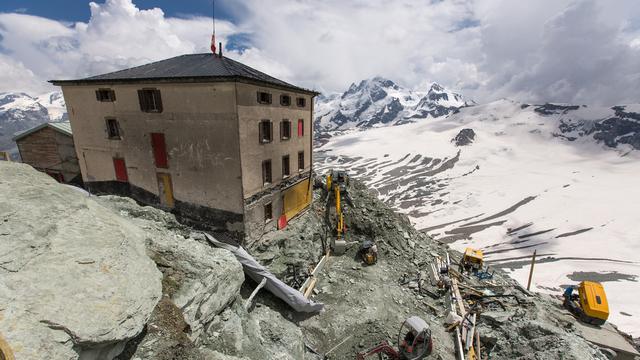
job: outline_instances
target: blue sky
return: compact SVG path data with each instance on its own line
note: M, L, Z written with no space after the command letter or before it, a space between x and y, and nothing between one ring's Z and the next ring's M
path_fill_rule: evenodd
M0 3L0 12L16 12L45 17L57 20L74 22L81 21L85 22L89 20L91 14L89 9L88 2L76 0L37 0L33 1L15 0L2 0ZM156 7L161 8L167 16L176 17L186 17L195 15L206 16L211 16L212 5L212 0L187 0L183 1L171 0L137 0L135 3L139 9L150 9ZM222 19L233 20L233 12L225 2L218 0L216 3L216 17ZM99 3L104 1L95 0Z

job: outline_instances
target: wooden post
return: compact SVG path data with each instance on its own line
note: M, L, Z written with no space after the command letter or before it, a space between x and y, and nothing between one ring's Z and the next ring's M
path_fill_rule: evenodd
M481 348L479 332L477 326L475 329L475 341L476 351L476 355L479 360L482 360L481 352Z
M531 263L530 271L528 280L527 291L530 291L530 287L532 279L534 268L536 256L536 251L538 250L534 250Z

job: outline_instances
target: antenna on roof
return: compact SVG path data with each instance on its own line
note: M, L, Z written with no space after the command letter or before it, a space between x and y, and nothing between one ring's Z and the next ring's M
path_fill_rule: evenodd
M213 54L215 55L216 53L216 49L215 30L215 0L212 0L212 34L210 47Z

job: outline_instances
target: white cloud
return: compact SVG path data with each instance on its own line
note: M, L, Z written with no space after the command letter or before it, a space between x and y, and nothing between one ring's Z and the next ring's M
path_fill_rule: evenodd
M40 88L49 88L45 80L76 78L120 69L187 53L204 52L209 51L209 38L211 30L211 18L197 17L186 19L165 17L161 9L138 10L130 0L109 0L102 4L90 3L91 17L87 23L65 23L31 15L12 13L0 14L0 46L5 58L13 58L14 68L12 72L20 71L20 65L33 73L40 81ZM0 91L20 91L34 88L15 81L2 81L0 85ZM236 33L234 25L225 21L218 21L217 26L220 33L226 35Z
M6 55L0 54L0 76L0 85L1 83L0 93L3 89L17 91L35 94L43 93L47 90L47 86L30 70L21 63L14 60Z
M495 44L488 44L483 48L487 58L481 69L493 75L485 91L491 91L498 96L512 97L527 101L550 101L609 105L617 103L640 102L640 49L634 48L619 25L623 22L622 14L604 10L604 3L591 0L572 2L548 14L531 15L535 24L525 18L516 18L523 26L510 26L506 29L503 22L498 24L500 34L507 38ZM482 38L494 41L501 36L489 33ZM482 31L490 32L491 25ZM513 48L508 48L505 44L513 44ZM640 15L636 9L635 15Z
M236 16L236 23L217 21L217 33L225 44L228 37L242 35L250 41L243 51L225 51L229 56L295 84L324 91L343 91L349 84L371 76L381 75L408 86L417 87L435 81L457 90L481 102L507 96L524 101L553 101L606 104L640 101L639 71L640 47L640 9L634 0L541 0L533 1L493 0L455 0L439 1L397 0L327 0L320 2L308 0L227 0L223 5ZM210 17L168 18L160 9L140 10L128 0L108 0L103 4L90 3L91 19L86 23L69 24L24 14L0 14L0 49L4 55L0 61L14 68L10 73L32 71L31 79L71 78L101 73L181 54L209 51ZM33 88L31 80L22 85L15 77L0 84L0 91Z

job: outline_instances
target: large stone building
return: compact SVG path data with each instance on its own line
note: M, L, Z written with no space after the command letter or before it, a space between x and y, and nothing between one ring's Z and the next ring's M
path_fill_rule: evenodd
M17 145L22 162L30 165L40 171L47 173L61 183L68 183L81 184L80 172L77 155L74 146L72 130L69 122L58 122L56 123L44 123L16 134L13 138Z
M308 206L311 198L312 131L313 97L318 93L289 84L228 58L212 54L194 54L180 56L124 70L77 80L53 80L53 84L61 86L67 106L83 179L88 189L94 192L122 194L133 197L140 202L170 209L180 218L200 227L232 233L237 241L255 241L268 229L292 217Z

